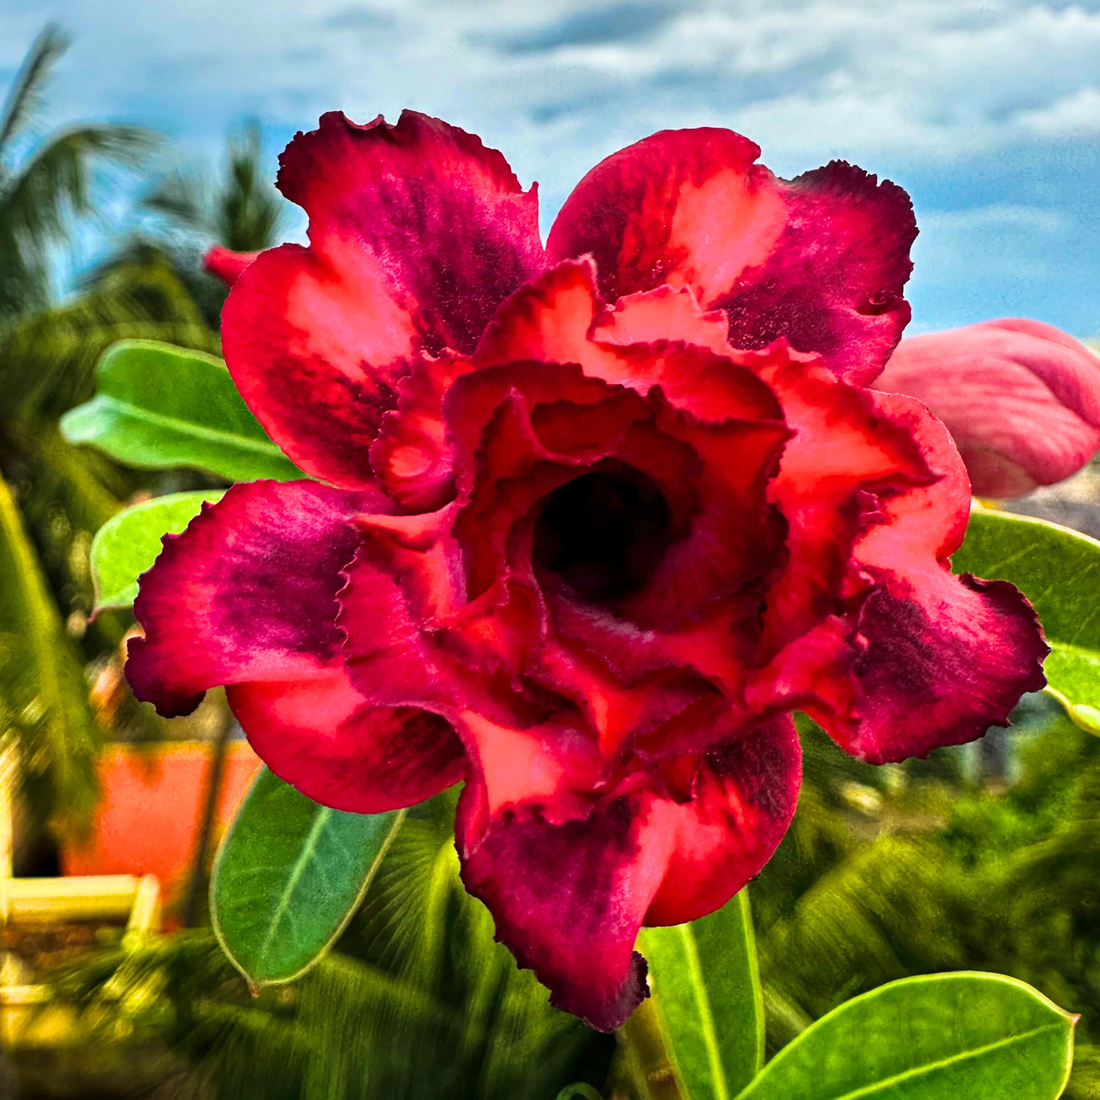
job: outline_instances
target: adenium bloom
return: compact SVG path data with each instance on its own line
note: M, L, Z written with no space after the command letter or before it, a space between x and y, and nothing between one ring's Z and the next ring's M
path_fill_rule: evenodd
M787 183L757 164L758 146L724 129L661 132L604 160L575 188L542 246L534 190L524 191L500 154L443 122L406 111L396 126L326 114L315 132L297 135L282 157L279 188L310 214L309 243L265 251L237 279L222 318L226 360L243 396L271 434L315 481L239 484L165 545L134 606L147 637L131 644L127 674L138 695L169 716L192 710L205 690L220 683L254 747L275 773L325 805L366 813L412 804L464 779L455 830L464 883L493 913L499 938L551 989L553 1002L605 1030L618 1026L646 994L645 962L633 949L639 926L684 923L720 907L764 866L790 823L801 778L792 708L808 710L849 753L881 763L976 738L1042 682L1044 646L1032 609L1011 585L950 575L947 562L967 527L970 484L948 432L914 399L869 390L910 315L902 294L916 225L905 193L839 161Z
M950 430L966 464L974 492L982 497L1013 497L1062 480L1077 472L1100 447L1100 360L1076 340L1050 325L1023 319L1002 319L903 340L874 384L875 388L919 397Z

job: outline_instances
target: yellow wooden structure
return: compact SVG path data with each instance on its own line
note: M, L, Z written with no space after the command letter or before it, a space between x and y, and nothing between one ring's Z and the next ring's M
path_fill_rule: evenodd
M160 884L155 876L116 875L18 879L13 877L13 813L17 780L18 756L14 744L0 740L0 926L128 918L122 943L132 946L160 930ZM10 952L0 952L0 1045L56 1045L73 1037L75 1020L71 1011L61 1005L51 1006L48 987L34 983L24 964Z

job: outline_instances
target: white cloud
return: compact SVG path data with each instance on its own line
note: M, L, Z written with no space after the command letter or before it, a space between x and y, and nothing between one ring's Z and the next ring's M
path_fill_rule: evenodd
M1022 112L1017 118L1023 127L1039 135L1054 137L1090 135L1100 133L1100 88L1090 85L1059 98L1047 108Z

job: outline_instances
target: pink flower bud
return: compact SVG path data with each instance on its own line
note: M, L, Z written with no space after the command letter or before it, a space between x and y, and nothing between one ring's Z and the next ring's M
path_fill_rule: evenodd
M948 427L965 462L976 496L1016 497L1038 487L1063 480L1078 471L1100 446L1100 359L1071 337L1050 325L1025 319L1002 319L903 340L874 384L876 389L916 396Z
M232 286L240 275L255 259L260 254L256 252L236 252L220 245L214 245L204 254L203 267L205 271L223 280L228 286Z

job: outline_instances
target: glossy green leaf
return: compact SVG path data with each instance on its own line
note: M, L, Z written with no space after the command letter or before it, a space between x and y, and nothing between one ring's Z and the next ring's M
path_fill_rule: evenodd
M210 896L213 929L228 956L254 986L290 981L308 969L333 943L355 911L404 816L404 811L365 816L321 807L263 768L245 797L219 849L213 869Z
M1008 580L1019 588L1035 606L1052 652L1044 665L1050 691L1060 699L1075 722L1094 733L1100 733L1100 542L1085 535L1046 521L1000 512L974 509L965 540L951 560L955 573L969 572L983 578Z
M142 503L118 513L100 528L92 542L90 560L97 609L130 607L138 592L138 577L150 568L161 551L163 534L181 532L199 511L203 503L218 501L224 494L224 490L207 490L162 496Z
M111 345L96 367L97 393L93 400L66 413L60 425L69 442L92 444L125 463L149 468L194 467L233 481L248 481L263 478L290 480L305 476L272 441L244 403L222 361L210 355L150 341L128 340Z
M1006 976L965 972L909 978L894 982L842 1004L790 1042L740 1095L737 1100L985 1100L1055 1100L1065 1088L1071 1065L1074 1018L1023 983Z
M765 1034L763 1004L747 889L743 891L718 911L692 923L671 927L644 929L640 939L641 950L648 960L654 1001L681 1092L692 1100L729 1100L754 1078L763 1063Z

